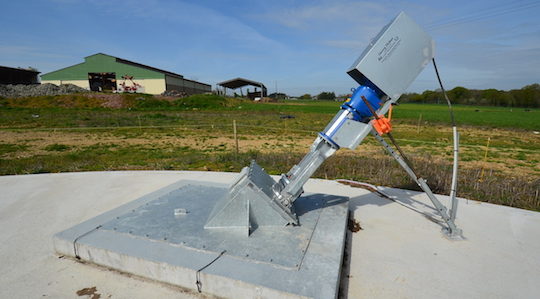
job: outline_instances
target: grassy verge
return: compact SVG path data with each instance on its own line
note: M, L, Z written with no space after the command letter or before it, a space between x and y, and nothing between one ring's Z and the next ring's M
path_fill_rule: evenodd
M229 98L213 95L197 95L180 99L169 98L165 99L148 95L124 94L74 94L76 95L51 96L15 99L0 99L0 127L19 125L39 127L102 126L136 125L138 121L136 117L151 111L157 116L162 115L164 119L155 121L158 125L166 123L171 114L202 111L220 114L267 114L290 115L303 114L326 115L330 117L336 113L342 103L327 101L287 101L276 103L256 103L243 99ZM494 128L505 128L540 131L540 109L534 109L480 106L472 106L454 105L457 123L462 126L478 126ZM417 104L407 103L394 107L394 118L397 122L426 125L449 125L449 115L447 106L442 104ZM71 113L63 113L66 108L71 110ZM48 116L55 121L48 121Z
M321 131L339 108L340 103L290 101L282 103L257 103L208 95L179 99L162 99L147 95L114 95L87 99L78 95L71 98L67 96L21 100L0 99L0 175L76 171L143 169L238 171L254 158L273 174L283 173L300 160L320 129ZM539 210L540 168L540 134L535 133L540 123L540 113L536 110L530 111L492 107L464 107L456 106L456 115L461 125L461 149L460 196L478 200L535 210ZM445 105L403 104L394 110L394 134L399 143L413 160L418 172L428 179L435 192L448 193L452 154L451 143L452 135L448 124L448 112ZM340 151L320 168L314 176L327 179L346 178L386 186L415 189L415 185L372 138L367 138L356 151ZM232 120L237 121L241 154L233 155ZM106 108L111 103L120 104L119 108Z
M227 171L238 172L254 158L271 174L280 174L285 172L302 158L303 153L283 152L267 152L253 151L243 152L237 155L228 150L226 146L218 146L212 151L202 150L186 146L167 148L152 146L123 146L98 144L94 146L89 146L76 151L64 152L65 146L55 145L60 151L18 159L0 160L0 173L5 174L23 174L80 171L97 171L135 169L144 170L184 170ZM480 169L463 168L460 172L459 181L459 196L487 202L540 211L540 201L538 197L538 189L540 185L540 179L523 176L508 177L499 171L489 170L487 174L480 180ZM378 185L409 189L419 190L417 186L389 156L360 156L349 153L331 157L315 174L316 178L333 179L344 178L366 182ZM429 179L429 183L434 192L448 194L450 185L451 163L426 155L413 157L413 163L419 174Z

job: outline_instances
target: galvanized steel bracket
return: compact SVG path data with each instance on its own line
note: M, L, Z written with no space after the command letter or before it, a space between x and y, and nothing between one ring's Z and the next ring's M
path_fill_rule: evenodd
M290 223L294 224L298 224L298 220L294 212L294 206L290 209L282 205L278 200L274 200L275 195L272 187L276 182L253 160L251 165L242 169L239 177L230 188L226 196L217 203L210 215L204 227L206 229L236 229L248 235L258 227L265 226L285 226Z

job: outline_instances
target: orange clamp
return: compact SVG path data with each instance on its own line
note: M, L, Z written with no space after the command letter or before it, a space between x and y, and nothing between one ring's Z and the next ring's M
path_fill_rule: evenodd
M390 121L390 120L384 117L380 117L377 119L373 119L372 122L373 126L377 132L381 135L391 132L392 128Z
M388 118L383 117L385 116L380 116L377 118L372 120L372 124L376 131L381 135L391 132L392 128L390 121L391 121L392 111L392 106L390 106Z

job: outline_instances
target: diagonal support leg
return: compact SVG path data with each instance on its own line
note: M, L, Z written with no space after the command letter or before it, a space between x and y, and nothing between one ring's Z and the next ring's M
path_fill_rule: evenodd
M443 228L443 232L451 239L462 239L462 231L455 226L454 219L449 216L447 209L435 196L432 191L423 178L419 178L413 170L401 156L397 153L394 150L375 130L372 130L371 133L376 139L385 149L399 164L427 195L444 221L448 227ZM456 205L452 202L452 206ZM458 200L453 198L453 201Z

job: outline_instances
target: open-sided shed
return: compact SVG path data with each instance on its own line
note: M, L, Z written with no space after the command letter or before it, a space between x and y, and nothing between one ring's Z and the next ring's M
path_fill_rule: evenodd
M247 86L251 86L255 87L254 91L250 92L248 88L247 93L247 98L254 99L258 97L262 98L267 96L267 89L263 83L239 77L234 79L229 80L218 83L218 85L224 88L225 95L227 88L233 90ZM241 93L243 97L243 92L241 89ZM258 91L258 87L260 90Z

